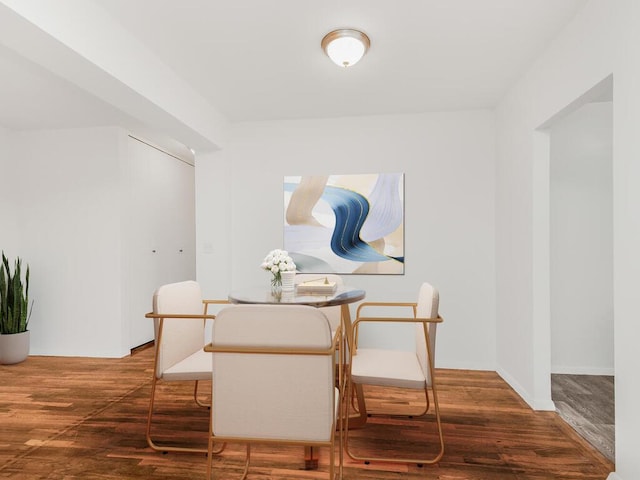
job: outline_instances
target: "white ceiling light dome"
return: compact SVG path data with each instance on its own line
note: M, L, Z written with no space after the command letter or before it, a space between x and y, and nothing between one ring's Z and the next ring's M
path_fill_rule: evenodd
M360 31L351 29L338 29L329 33L322 39L321 46L329 58L337 65L341 67L349 67L355 65L364 55L370 47L370 39L366 34Z

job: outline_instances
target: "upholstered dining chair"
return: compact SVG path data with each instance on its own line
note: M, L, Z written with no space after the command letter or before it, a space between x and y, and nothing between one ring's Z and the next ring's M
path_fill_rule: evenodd
M436 335L437 325L443 321L438 312L439 304L439 293L430 283L423 283L420 288L417 302L364 302L358 307L354 324L356 331L368 322L386 322L397 324L415 323L415 348L410 351L389 350L377 348L359 348L356 342L356 347L350 355L347 398L353 398L353 389L365 385L410 389L424 391L424 407L419 411L408 411L405 415L411 418L426 415L432 406L439 443L438 452L426 458L409 458L399 455L391 457L379 457L369 454L365 455L356 453L349 442L349 415L347 421L345 442L347 454L353 459L368 462L376 460L390 462L425 464L437 463L444 455L444 443L434 370ZM366 396L357 404L360 420L365 421L373 413L366 407ZM397 316L365 316L364 311L375 311L392 312ZM428 396L431 390L432 402Z
M320 310L310 306L288 305L235 305L220 310L213 327L212 342L205 350L213 352L212 394L215 399L211 412L208 465L208 479L212 478L213 473L211 452L217 442L230 442L247 444L243 480L249 472L251 443L278 443L316 447L327 447L329 451L329 479L335 479L335 440L339 405L339 393L335 385L335 342L331 335L331 328L326 316ZM340 440L339 459L339 472L341 477L342 466L341 429L339 429Z
M156 451L198 452L207 453L204 443L202 448L196 448L173 445L158 445L152 438L151 433L158 382L194 382L193 400L201 407L211 407L198 397L198 386L200 381L211 380L211 356L203 350L205 343L205 321L214 319L216 315L208 314L209 306L215 304L227 304L227 300L203 300L200 285L194 281L185 281L161 286L153 294L153 311L144 316L154 319L154 340L155 348L154 367L146 430L147 444Z

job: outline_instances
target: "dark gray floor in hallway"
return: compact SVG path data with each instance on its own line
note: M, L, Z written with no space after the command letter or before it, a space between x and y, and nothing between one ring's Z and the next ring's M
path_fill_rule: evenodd
M559 374L553 374L551 377L552 397L560 416L582 436L611 461L615 460L614 449L615 445L614 418L614 376Z

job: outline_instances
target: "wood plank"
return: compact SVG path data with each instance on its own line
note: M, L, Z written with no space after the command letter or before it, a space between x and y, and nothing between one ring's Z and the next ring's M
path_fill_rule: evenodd
M615 419L614 376L593 375L553 374L551 377L552 397L560 416L584 438L592 444L612 462L615 458Z
M206 478L206 456L199 454L160 454L147 448L144 434L152 368L152 349L147 349L122 359L99 359L32 356L22 364L0 367L0 479L163 479ZM345 458L345 479L406 479L431 477L445 480L528 479L532 480L571 479L605 480L614 465L577 434L553 412L533 412L495 372L442 370L438 371L440 400L446 446L444 458L438 465L421 467L417 466L373 463L369 466ZM208 410L193 405L191 385L174 383L160 387L157 431L163 430L165 440L174 441L178 438L187 445L206 445L208 430ZM371 417L367 426L354 432L353 438L366 448L409 449L434 438L431 417L415 419ZM253 447L250 480L326 478L328 455L322 448L319 452L320 471L305 471L301 447L260 446ZM374 409L384 408L400 412L403 407L417 403L420 398L395 389L370 388L365 391ZM241 475L244 448L231 444L224 453L215 457L214 465L221 479Z

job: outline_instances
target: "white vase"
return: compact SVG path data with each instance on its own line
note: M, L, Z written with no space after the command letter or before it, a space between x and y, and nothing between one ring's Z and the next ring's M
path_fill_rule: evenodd
M282 291L293 291L295 287L295 283L294 283L296 272L294 271L285 271L281 272L282 284Z
M0 334L0 364L13 364L22 362L28 357L30 344L30 331L12 334Z

